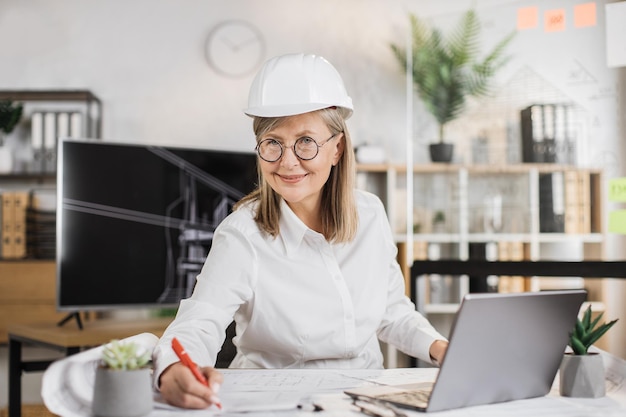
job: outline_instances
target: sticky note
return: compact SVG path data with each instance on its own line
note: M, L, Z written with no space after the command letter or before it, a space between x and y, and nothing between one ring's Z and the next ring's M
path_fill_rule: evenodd
M574 27L579 28L586 27L595 26L597 22L596 17L596 2L588 2L590 3L585 3L574 6Z
M626 202L626 178L615 178L609 180L609 184L608 197L609 201L620 202Z
M547 10L544 14L544 28L545 32L550 32L565 31L565 9L554 9L552 10Z
M538 7L533 6L527 7L519 8L517 12L517 30L523 30L530 29L538 27Z
M608 231L612 233L626 234L626 210L618 210L609 212Z

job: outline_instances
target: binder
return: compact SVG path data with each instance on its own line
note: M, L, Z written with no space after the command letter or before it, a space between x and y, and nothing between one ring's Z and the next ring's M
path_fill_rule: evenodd
M43 119L43 112L34 112L31 118L31 145L33 150L34 160L34 164L31 171L39 173L43 171L43 128L44 124Z
M570 170L564 173L565 191L565 195L566 203L564 227L565 233L573 234L582 232L580 225L580 212L579 189L578 171Z
M43 139L44 151L43 172L56 172L56 152L57 130L56 112L48 112L44 114L44 132Z
M413 245L413 260L427 260L428 258L428 242L422 241L415 241Z
M27 229L26 216L29 199L29 193L26 191L17 191L13 193L13 258L18 259L26 258L27 250L26 242L27 236L26 228Z
M69 136L72 138L79 138L83 136L83 132L82 124L83 126L82 118L82 114L78 112L73 112L70 116L70 125Z
M70 127L70 114L68 113L62 112L57 115L57 138L65 138L69 137Z
M2 191L0 195L1 208L0 209L1 242L0 247L0 256L4 259L12 259L14 255L13 222L14 224L14 197L13 192Z
M1 204L0 219L0 223L2 227L0 253L1 258L6 259L20 259L26 257L26 212L30 194L26 191L3 191L0 195Z
M502 261L520 261L524 259L524 246L523 242L510 242L502 241L498 243L498 259ZM523 276L500 276L498 284L498 292L504 293L525 292L525 280Z
M591 233L591 187L590 174L587 172L578 172L578 179L579 221L579 233Z
M563 174L560 172L539 174L539 211L540 233L564 233L565 212Z
M533 163L558 163L575 164L575 157L574 133L570 124L572 109L570 104L534 104L522 110L520 114L522 138L522 161Z

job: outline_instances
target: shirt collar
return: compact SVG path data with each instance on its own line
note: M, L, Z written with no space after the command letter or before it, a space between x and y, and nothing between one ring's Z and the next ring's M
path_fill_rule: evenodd
M304 238L307 233L315 233L308 228L297 216L283 199L281 199L281 216L279 224L280 230L285 246L285 251L288 257L294 251L298 249Z

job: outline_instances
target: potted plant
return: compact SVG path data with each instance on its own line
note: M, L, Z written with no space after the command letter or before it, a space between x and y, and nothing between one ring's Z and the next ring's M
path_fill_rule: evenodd
M487 96L490 91L490 84L497 70L509 60L504 55L506 47L514 37L514 32L500 40L486 56L480 59L480 36L481 26L476 12L471 9L463 14L456 27L445 37L439 29L431 28L414 14L410 14L412 41L412 72L413 82L419 96L426 108L435 118L439 127L438 142L430 145L431 158L432 162L451 162L453 152L453 144L446 142L445 129L447 123L459 117L467 107L467 98ZM392 44L391 49L405 71L407 67L407 51L398 45Z
M437 210L434 214L432 220L433 229L434 233L444 233L445 231L445 225L446 219L444 211L440 210Z
M103 347L100 366L96 370L92 411L95 416L108 417L127 417L142 416L151 412L152 407L151 369L150 364L151 352L132 342L123 342L114 340Z
M5 136L13 131L22 116L23 107L20 103L14 105L12 101L4 100L0 102L0 173L10 173L13 168L13 156L10 148L4 146L4 140Z
M605 383L604 368L602 358L598 353L589 352L589 348L598 340L616 323L617 319L599 325L603 314L601 312L593 321L591 306L589 306L584 313L582 319L578 318L569 339L569 345L573 352L565 354L559 370L560 380L560 395L571 397L584 397L597 398L605 395Z

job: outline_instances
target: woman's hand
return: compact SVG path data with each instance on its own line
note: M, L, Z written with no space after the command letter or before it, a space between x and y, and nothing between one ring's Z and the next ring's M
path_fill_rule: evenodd
M430 358L434 361L439 367L443 361L448 346L448 342L443 340L435 340L431 345L429 350Z
M213 405L221 407L221 404L217 395L223 379L222 373L211 367L199 368L209 382L209 386L206 386L197 380L189 368L178 362L173 364L164 370L160 377L160 390L163 397L169 404L182 408L195 409L203 409Z

